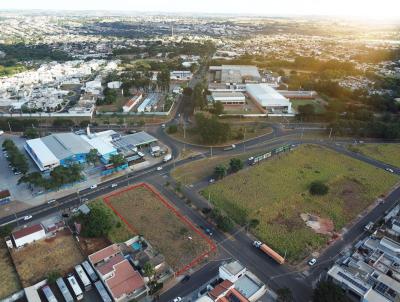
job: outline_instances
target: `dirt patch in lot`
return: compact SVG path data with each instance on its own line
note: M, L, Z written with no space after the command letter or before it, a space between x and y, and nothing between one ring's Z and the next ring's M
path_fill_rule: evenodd
M104 248L110 245L111 243L108 239L104 238L89 238L79 237L79 244L84 254L87 256Z
M2 238L0 242L0 299L2 299L9 296L21 288L20 282L16 271L6 245Z
M19 276L24 287L30 286L44 279L51 272L56 271L63 275L72 270L75 265L83 261L84 257L81 253L74 239L69 231L67 230L59 233L54 237L36 242L19 249L14 249L11 254Z
M171 204L154 189L146 184L140 184L113 194L105 198L105 202L119 215L124 222L138 234L142 234L159 252L163 254L167 262L178 274L182 273L209 255L215 248L214 244L186 218L179 213Z

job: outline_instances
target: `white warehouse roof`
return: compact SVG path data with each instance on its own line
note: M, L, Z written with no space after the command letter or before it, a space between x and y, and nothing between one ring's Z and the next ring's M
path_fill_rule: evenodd
M59 162L58 158L54 155L52 151L48 148L41 138L37 138L35 139L27 140L26 143L30 148L30 149L34 150L35 154L39 161L41 165L46 166L57 165Z
M264 83L259 84L247 84L246 87L247 93L258 102L261 106L266 107L281 107L286 106L291 107L291 104L289 100L277 92L276 90Z

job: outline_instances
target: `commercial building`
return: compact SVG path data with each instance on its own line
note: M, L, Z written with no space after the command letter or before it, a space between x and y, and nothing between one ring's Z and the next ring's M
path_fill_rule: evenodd
M9 191L10 190L3 190L1 191L0 192L0 205L3 205L9 203L11 200L11 195Z
M116 132L112 130L96 133L90 133L90 129L88 129L86 134L79 135L75 133L59 133L50 135L45 137L28 140L26 141L25 148L28 153L41 171L50 170L60 165L65 166L76 163L80 164L85 163L87 154L93 149L97 149L99 157L103 163L107 163L109 159L113 154L117 154L117 150L111 143L113 134Z
M152 93L148 95L138 107L137 110L137 112L149 112L153 111L154 107L156 106L160 99L161 95L156 93Z
M246 65L223 65L219 66L210 66L209 70L210 78L210 82L231 83L257 83L261 81L261 77L259 72L256 66Z
M173 71L171 72L170 73L170 78L171 80L182 81L187 81L192 79L193 75L190 71Z
M211 97L213 102L220 102L224 104L244 104L245 102L245 96L243 93L239 92L212 92Z
M40 240L46 237L46 235L44 227L40 224L36 224L31 226L30 226L14 232L12 234L12 238L16 247L19 248L27 244L29 244L35 241Z
M85 141L82 137L73 133L57 133L42 138L38 138L30 140L27 140L25 148L29 155L30 155L41 171L48 170L60 165L67 166L73 163L84 163L86 160L86 156L93 147Z
M106 286L115 302L125 301L129 301L133 299L139 299L146 296L148 292L148 289L141 275L135 270L128 260L124 258L120 246L117 244L113 244L93 254L89 255L89 260Z
M157 139L149 134L145 132L141 131L136 133L120 137L120 138L113 141L113 145L117 148L118 152L125 154L129 154L133 152L137 152L138 149L149 146L151 144L157 142Z
M131 111L133 107L137 105L142 99L143 98L143 94L140 92L139 92L134 95L134 96L130 98L126 104L122 107L123 111L123 112L127 112Z
M247 93L251 99L255 101L261 108L268 113L276 114L285 113L292 113L292 105L290 101L286 98L277 92L275 89L264 83L258 84L247 84L246 89Z

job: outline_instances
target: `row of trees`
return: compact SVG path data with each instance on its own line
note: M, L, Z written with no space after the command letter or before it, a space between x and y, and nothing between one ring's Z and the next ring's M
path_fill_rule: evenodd
M227 175L227 173L235 173L242 169L244 164L242 160L238 158L234 158L230 159L230 160L228 169L225 165L221 164L217 165L214 170L214 174L216 179L221 179Z
M65 185L74 183L83 180L82 168L79 164L74 164L67 167L59 166L53 169L50 173L50 177L45 177L39 172L34 172L27 174L23 176L19 179L18 184L25 183L32 187L37 187L42 188L47 190L51 190L58 189Z
M7 139L3 142L2 147L7 151L8 155L8 160L12 167L23 174L24 174L28 173L29 167L27 159L24 154L20 151L12 140L8 139Z

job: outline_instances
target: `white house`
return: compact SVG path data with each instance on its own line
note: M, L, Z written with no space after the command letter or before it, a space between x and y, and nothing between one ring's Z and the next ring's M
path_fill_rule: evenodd
M29 244L35 241L40 240L46 237L46 235L44 227L40 224L36 224L31 226L30 226L14 232L12 233L12 237L14 241L16 247L18 248L25 245L25 244Z

